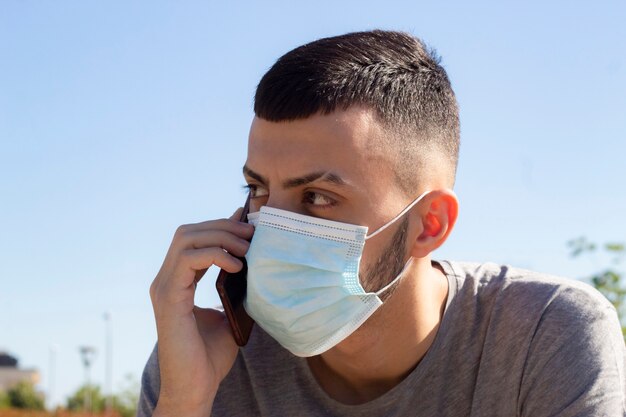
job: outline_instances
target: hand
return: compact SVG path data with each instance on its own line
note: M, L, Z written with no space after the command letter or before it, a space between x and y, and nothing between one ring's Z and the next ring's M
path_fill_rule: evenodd
M194 305L195 286L210 266L215 265L231 273L239 272L244 265L236 257L243 257L249 248L249 242L254 230L253 226L238 221L242 211L241 207L230 218L180 226L175 234L162 266L150 287L150 294L157 326L158 340L158 355L161 379L161 387L155 415L201 416L208 417L219 385L233 365L238 349L224 314L216 310L200 308Z

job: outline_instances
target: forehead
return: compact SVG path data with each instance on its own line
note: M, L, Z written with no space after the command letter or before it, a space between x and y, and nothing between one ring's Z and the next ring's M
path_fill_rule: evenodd
M272 122L255 117L251 126L248 145L248 158L246 164L252 169L270 177L275 176L279 178L317 171L334 171L353 180L374 177L379 178L390 172L390 160L382 145L385 139L385 135L381 125L375 118L371 110L358 107L352 107L346 110L336 111L327 115L316 114L305 119L282 122Z

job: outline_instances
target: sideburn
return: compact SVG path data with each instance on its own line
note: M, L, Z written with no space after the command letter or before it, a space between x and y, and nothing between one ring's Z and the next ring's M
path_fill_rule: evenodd
M362 285L366 292L376 292L391 282L402 270L405 264L404 256L406 249L406 239L408 228L408 218L406 215L402 220L400 226L393 236L390 243L381 254L375 264L359 277ZM395 291L398 285L394 285L379 296L384 303Z

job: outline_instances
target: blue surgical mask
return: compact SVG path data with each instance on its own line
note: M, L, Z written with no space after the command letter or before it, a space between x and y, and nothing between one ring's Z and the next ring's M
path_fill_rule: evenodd
M255 232L246 256L248 268L246 297L244 301L244 308L260 327L296 356L308 357L320 354L335 346L355 331L383 304L379 296L402 277L412 258L405 265L403 269L389 284L375 292L367 293L359 283L359 265L365 241L373 237L394 223L423 198L428 193L423 193L393 219L369 235L367 227L322 219L264 206L259 211L248 215L249 222L255 226Z

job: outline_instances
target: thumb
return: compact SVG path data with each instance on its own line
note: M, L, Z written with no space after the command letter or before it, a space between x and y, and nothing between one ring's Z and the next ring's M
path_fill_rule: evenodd
M231 216L229 219L239 221L241 217L241 215L243 211L243 207L239 207Z

